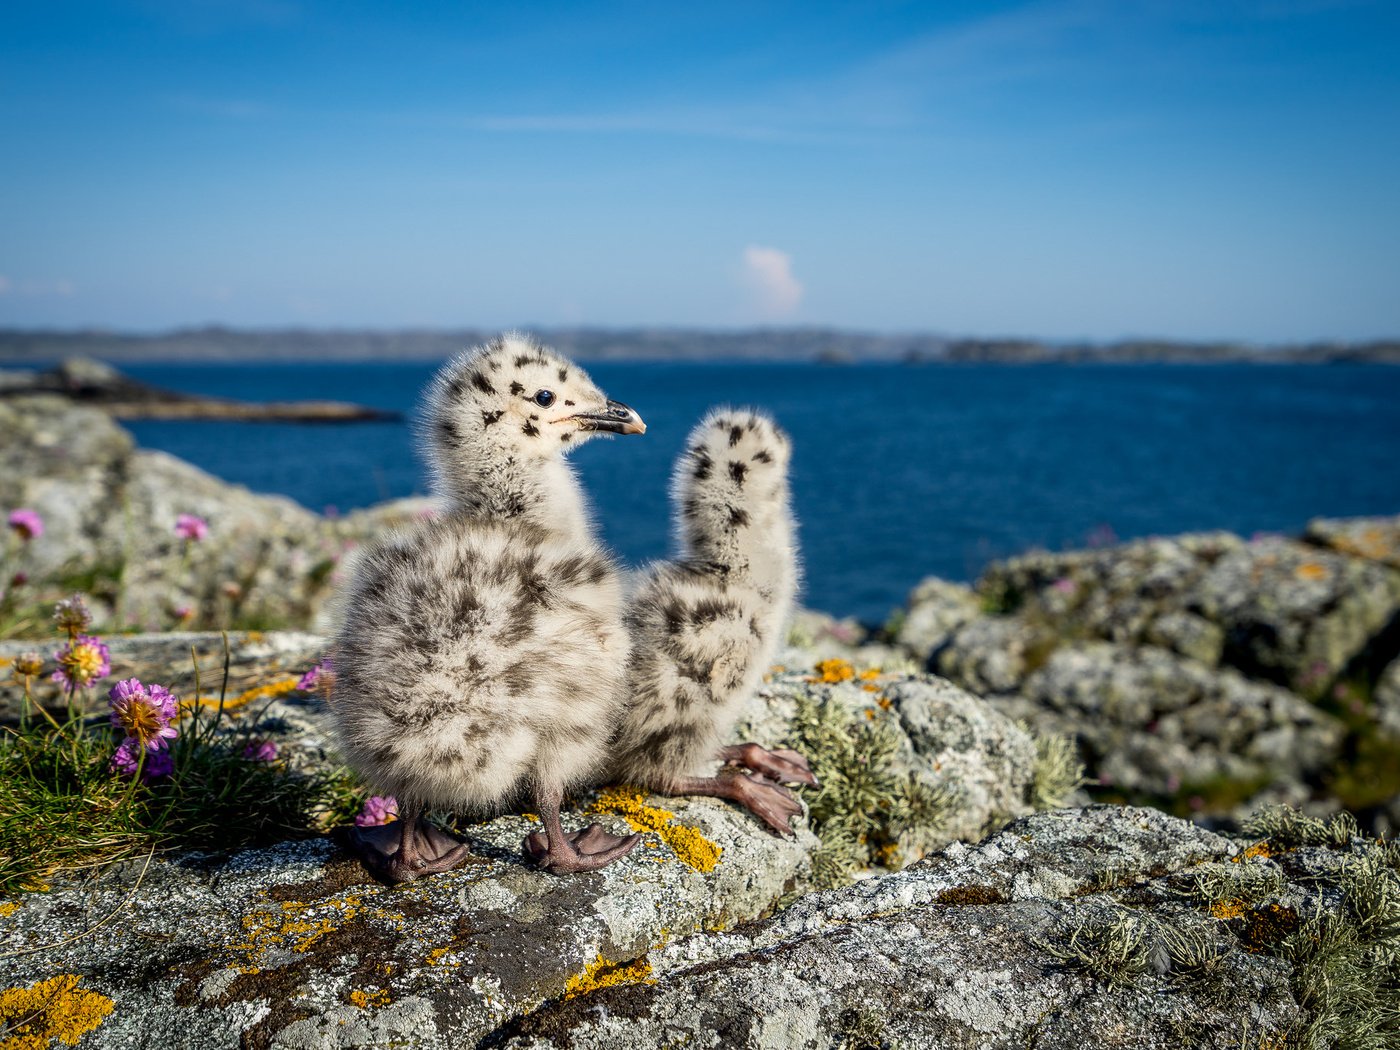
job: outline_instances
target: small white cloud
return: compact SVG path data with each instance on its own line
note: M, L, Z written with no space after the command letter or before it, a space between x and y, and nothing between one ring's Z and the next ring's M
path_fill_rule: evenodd
M762 319L771 320L790 316L801 302L805 289L792 273L792 260L789 254L774 248L749 245L743 252L743 280L753 299L755 308Z

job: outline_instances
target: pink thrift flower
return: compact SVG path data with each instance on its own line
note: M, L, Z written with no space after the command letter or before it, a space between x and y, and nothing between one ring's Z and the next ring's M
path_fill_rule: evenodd
M391 796L372 796L366 801L362 810L355 818L356 825L363 827L382 825L389 823L397 819L399 813L397 800Z
M1055 581L1052 585L1053 589L1060 593L1071 594L1076 591L1077 585L1074 580L1068 577L1063 577Z
M198 516L182 512L177 518L174 530L177 537L190 542L198 542L204 540L207 536L209 527L206 520Z
M277 745L270 739L257 742L251 742L243 748L242 756L249 761L263 763L272 762L277 758L278 752Z
M297 683L297 689L304 692L313 692L325 681L330 681L334 674L334 667L332 659L328 657L315 665L301 676Z
M12 511L8 516L8 526L17 533L24 542L37 538L43 534L44 530L43 520L37 512L29 508L22 508Z
M80 634L54 654L59 667L52 675L52 679L71 691L89 685L111 672L109 648L98 638Z
M112 724L125 730L129 738L151 751L156 751L166 746L166 741L177 736L178 732L171 724L178 713L178 701L170 692L160 685L145 686L135 678L117 683L108 693Z
M133 776L137 770L142 750L139 742L133 737L127 737L116 750L109 764L111 770L126 776ZM142 780L148 782L170 776L174 769L173 756L167 751L147 752L142 770Z

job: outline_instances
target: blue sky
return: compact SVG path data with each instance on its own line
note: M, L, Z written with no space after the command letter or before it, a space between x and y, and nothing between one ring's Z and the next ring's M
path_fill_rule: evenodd
M1054 0L1037 3L376 4L303 0L149 0L126 4L8 1L0 9L0 325L153 329L196 323L396 326L832 324L874 330L1104 339L1145 336L1270 342L1400 336L1400 3Z

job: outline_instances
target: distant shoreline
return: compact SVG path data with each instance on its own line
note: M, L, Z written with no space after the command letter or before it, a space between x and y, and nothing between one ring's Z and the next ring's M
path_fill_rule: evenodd
M888 335L820 328L718 330L655 328L603 329L531 328L531 332L581 361L783 361L833 364L874 363L943 364L1297 364L1400 364L1400 338L1353 343L1319 343L1257 347L1225 342L1190 342L1142 339L1102 343L1052 343L1028 339L969 339L927 334ZM496 336L497 329L414 330L244 329L205 327L150 334L95 331L0 329L0 365L38 367L80 355L116 363L389 362L437 361Z

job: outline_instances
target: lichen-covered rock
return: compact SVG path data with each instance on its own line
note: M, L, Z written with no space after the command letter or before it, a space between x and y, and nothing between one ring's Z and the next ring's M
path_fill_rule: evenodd
M945 645L955 630L982 614L982 601L968 586L929 576L919 583L909 595L904 609L898 618L893 640L923 663L932 653Z
M972 848L956 843L909 870L806 898L765 922L728 933L679 941L646 954L647 979L550 1004L498 1031L488 1045L532 1050L665 1045L759 1048L831 1048L853 1046L1116 1048L1290 1046L1312 1025L1324 1031L1355 1030L1362 1023L1345 1012L1355 1008L1325 975L1328 957L1319 937L1289 940L1310 923L1338 924L1335 915L1366 912L1364 874L1376 894L1396 892L1396 875L1377 859L1379 849L1356 840L1335 847L1253 849L1150 809L1098 807L1032 815ZM1389 935L1354 919L1358 946Z
M1382 731L1400 739L1400 659L1392 661L1381 673L1374 690L1374 705L1376 720Z
M777 839L741 810L712 800L656 800L614 791L595 800L592 814L565 813L566 823L595 818L619 831L645 829L644 841L631 855L598 873L560 877L536 872L519 861L521 839L535 825L518 815L463 829L475 858L462 869L391 889L376 882L325 838L244 852L225 860L192 856L127 863L93 880L61 880L45 893L29 893L0 908L0 988L24 989L40 978L66 974L83 992L114 1004L82 1044L89 1047L328 1047L355 1046L456 1047L473 1044L506 1020L551 998L646 975L644 969L622 965L675 938L756 918L804 880L813 839L804 829L793 841Z
M326 627L322 611L333 592L341 558L358 542L424 510L424 501L403 501L334 520L322 518L284 497L262 495L220 480L170 455L135 449L129 434L102 412L53 395L0 400L0 507L30 507L44 518L45 532L16 551L6 570L26 574L29 582L7 595L12 605L38 601L39 596L73 588L87 594L101 629L167 629L192 626ZM178 514L193 514L209 522L208 536L188 544L173 532Z
M1045 624L1016 617L988 616L971 620L955 630L944 646L933 653L930 659L930 669L976 694L984 696L1012 693L1019 689L1027 675L1039 667L1060 641L1054 630Z
M1221 625L1225 632L1225 660L1246 673L1275 680L1312 699L1322 696L1345 667L1400 613L1400 571L1378 563L1310 547L1291 541L1269 537L1220 557L1193 591L1192 599L1203 615Z
M1075 733L1103 784L1168 797L1228 782L1250 785L1249 795L1272 780L1307 778L1336 759L1343 735L1339 721L1280 687L1249 680L1231 669L1216 669L1163 650L1092 642L1063 647L1051 655L1043 668L1028 677L1012 713L1044 732Z
M1347 555L1381 562L1400 570L1400 515L1391 517L1372 517L1341 519L1315 519L1307 524L1305 540Z
M901 857L917 857L929 848L956 839L974 841L1011 818L1031 811L1037 766L1036 742L1032 735L986 702L945 680L926 675L867 673L861 677L838 662L823 665L829 678L790 670L772 675L751 702L735 732L736 739L751 739L768 747L787 746L807 751L806 743L796 731L802 706L824 710L830 705L848 714L856 726L880 727L893 735L889 774L895 778L908 778L943 798L935 817L900 828Z

